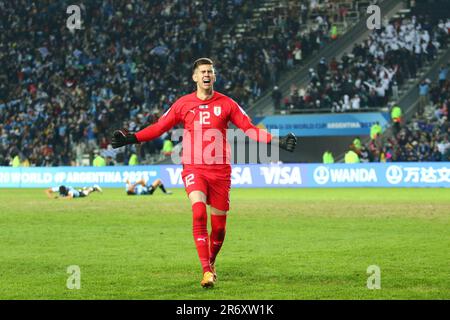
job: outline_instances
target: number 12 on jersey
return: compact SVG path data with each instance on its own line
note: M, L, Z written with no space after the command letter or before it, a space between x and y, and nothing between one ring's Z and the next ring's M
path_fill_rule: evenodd
M199 115L200 117L200 124L202 125L206 124L209 125L210 123L210 112L208 111L200 111Z

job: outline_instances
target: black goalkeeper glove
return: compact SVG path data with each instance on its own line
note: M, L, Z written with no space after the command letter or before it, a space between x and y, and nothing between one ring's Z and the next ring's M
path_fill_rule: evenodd
M296 136L292 133L288 133L286 136L280 137L279 138L279 147L290 152L293 152L296 146L297 140Z
M112 143L112 147L115 149L129 144L133 144L138 143L138 141L135 134L134 133L130 133L127 129L123 128L122 129L116 130L113 132Z

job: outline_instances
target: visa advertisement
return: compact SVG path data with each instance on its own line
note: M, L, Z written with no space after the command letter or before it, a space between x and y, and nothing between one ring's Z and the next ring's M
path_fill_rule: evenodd
M357 164L263 164L233 165L231 178L233 187L244 188L286 187L293 188L334 188L357 187L435 187L450 188L450 162L441 162L427 163L379 163ZM124 188L126 180L135 181L139 179L153 180L159 177L168 188L180 188L184 187L181 175L182 169L181 165L150 165L148 166L123 166L97 167L40 167L22 168L0 167L0 188L45 188L63 185L75 187L80 187L98 184L102 187Z
M377 122L384 128L389 124L390 118L389 113L373 112L375 113L356 113L334 114L290 115L277 115L257 118L253 119L257 126L269 130L277 129L283 135L292 132L298 136L361 136L370 134L370 127Z

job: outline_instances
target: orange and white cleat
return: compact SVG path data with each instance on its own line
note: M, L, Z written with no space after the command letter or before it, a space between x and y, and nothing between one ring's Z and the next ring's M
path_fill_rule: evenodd
M205 288L209 288L214 286L214 274L211 272L208 271L204 273L203 278L200 284L201 284L201 286Z
M215 262L210 264L211 271L213 274L214 278L214 282L217 282L217 275L215 266Z

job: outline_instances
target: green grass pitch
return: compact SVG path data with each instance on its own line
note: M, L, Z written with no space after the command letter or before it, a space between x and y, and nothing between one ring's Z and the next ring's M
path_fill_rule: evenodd
M63 200L48 199L41 189L12 190L0 188L0 299L450 299L450 191L446 189L233 189L231 195L231 209L228 220L226 238L217 262L219 281L213 289L207 290L200 287L201 271L191 232L191 216L190 205L183 189L175 189L173 196L164 196L159 190L152 196L130 197L125 195L122 189L106 189L103 194L95 193L85 199ZM381 273L381 290L367 289L367 268L371 265L379 266ZM71 290L66 287L68 277L67 268L76 264L81 270L81 288Z

